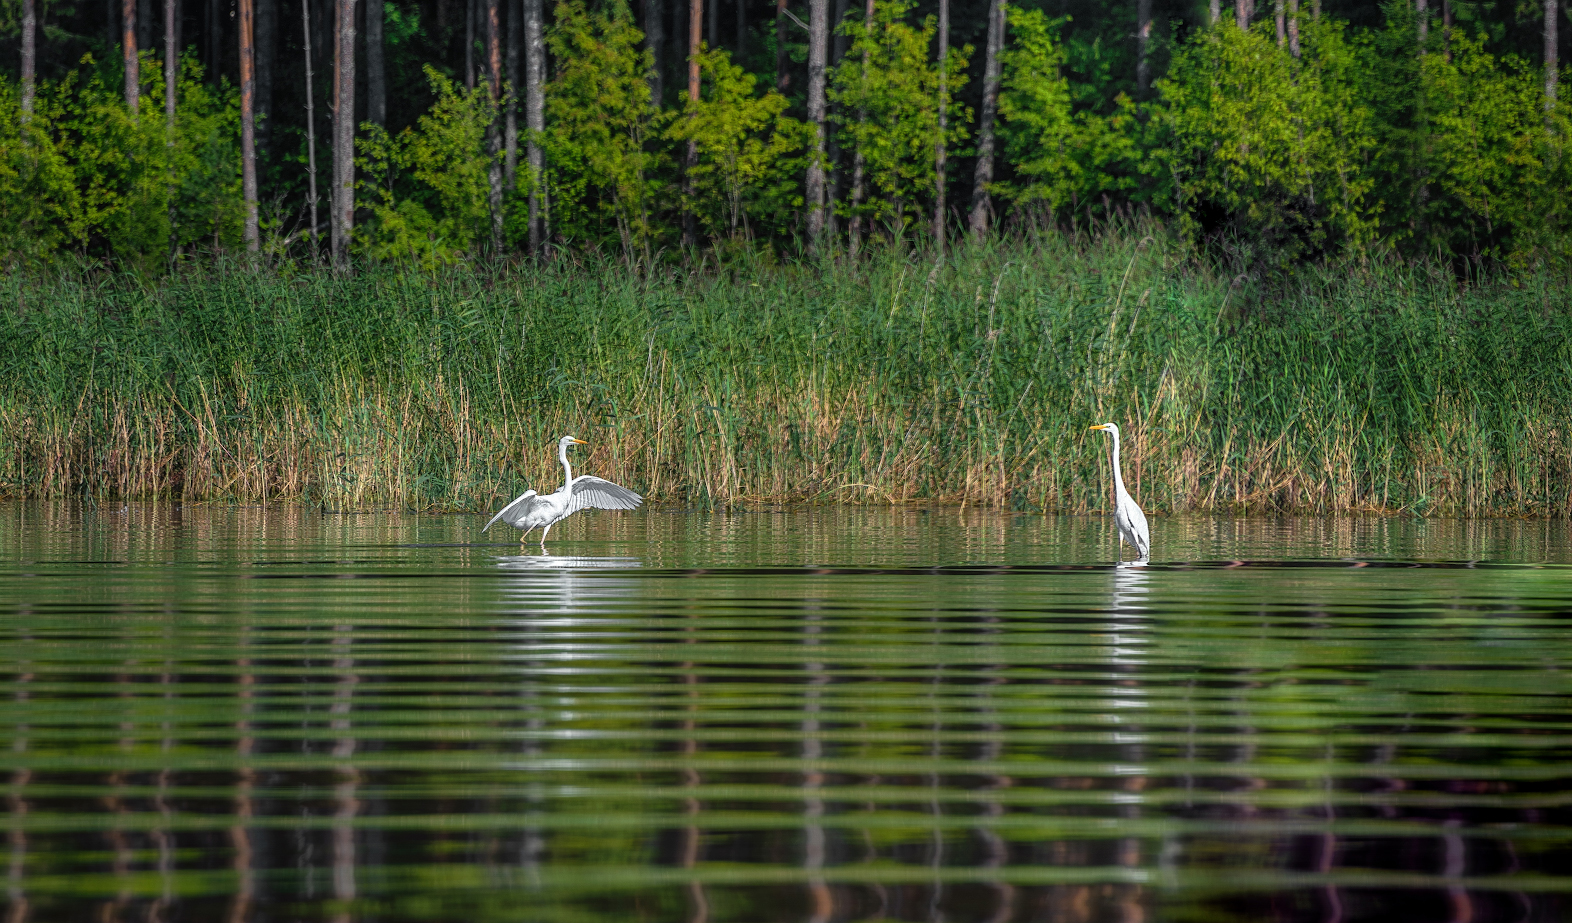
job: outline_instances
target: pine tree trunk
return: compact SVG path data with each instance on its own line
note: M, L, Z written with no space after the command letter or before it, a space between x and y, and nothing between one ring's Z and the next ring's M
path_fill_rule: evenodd
M166 144L172 148L175 142L176 94L178 79L178 0L164 0L164 59L163 63L165 86Z
M526 89L525 109L527 130L526 155L530 177L529 216L529 237L531 254L540 257L545 239L545 230L542 211L544 174L543 153L539 142L544 130L544 97L545 49L542 34L542 0L523 0L524 10Z
M1415 0L1415 9L1417 33L1417 54L1422 57L1425 53L1428 36L1428 0Z
M486 138L486 150L488 161L488 204L491 216L491 241L493 259L501 259L504 247L503 169L501 154L502 63L501 26L499 12L499 0L485 0L484 18L486 50L487 88L492 104L492 117L487 127Z
M1557 87L1559 74L1558 51L1558 0L1544 0L1544 50L1545 72L1545 108L1548 123L1557 100Z
M814 142L805 178L807 214L807 229L810 245L817 249L825 228L825 188L826 184L825 163L825 143L827 104L826 93L826 69L829 40L829 0L810 0L810 23L807 99L807 116L814 133Z
M255 255L260 249L258 220L255 130L255 51L254 38L255 0L238 0L239 63L240 79L242 188L244 208L244 238L247 252Z
M1152 25L1152 0L1137 0L1136 6L1137 18L1136 28L1137 58L1136 80L1138 97L1144 100L1148 96L1151 85L1151 69L1149 57L1150 37Z
M1215 27L1221 20L1221 11L1220 0L1209 0L1209 5L1208 9L1209 17L1208 24Z
M278 28L278 0L255 0L255 36L254 63L256 87L255 97L256 131L256 141L258 156L264 163L271 149L274 78Z
M689 11L688 98L691 104L697 104L700 97L700 75L699 56L702 42L703 0L690 0ZM685 247L692 247L697 245L697 222L691 206L695 190L691 175L698 163L698 151L696 139L689 138L684 163L683 186L684 195L683 224L683 243Z
M937 252L941 258L944 253L947 234L946 220L947 152L946 142L948 111L947 63L949 50L949 0L938 0L938 61L937 136L935 140L935 201L932 222L932 234Z
M133 121L137 119L139 111L139 63L136 27L137 0L123 0L122 7L121 36L123 55L125 82L125 100Z
M21 87L21 99L20 106L25 118L33 112L34 105L36 70L36 0L22 0L21 69L20 79Z
M860 211L866 190L866 162L865 153L860 142L853 156L852 201L852 215L850 223L849 255L855 260L860 248L863 224L863 216ZM870 36L875 26L875 0L866 0L864 25ZM860 132L864 129L867 119L866 105L858 107L857 122ZM866 84L870 63L869 53L865 50L863 56L861 78Z
M785 93L789 85L788 58L786 49L788 0L777 0L777 10L775 26L776 34L776 89L780 92Z
M350 270L349 249L353 228L354 202L355 47L355 0L335 0L335 62L333 85L334 99L333 112L332 253L334 265L342 272Z
M1286 46L1286 15L1285 0L1274 0L1274 15L1277 45L1281 48Z
M665 39L664 30L665 9L662 0L642 0L645 31L645 47L650 52L652 61L649 84L653 103L658 109L661 105L663 98L663 71Z
M383 34L385 17L384 0L366 0L365 13L365 57L366 73L365 82L367 93L366 120L378 126L386 127L386 83L384 38Z
M1240 30L1248 30L1251 11L1251 5L1250 0L1235 0L1235 12L1236 24Z
M516 0L508 0L506 16L505 62L506 86L503 103L504 107L503 147L504 151L504 188L509 191L515 190L517 183L518 140L517 105L520 80L520 3Z
M1288 44L1291 56L1297 60L1301 54L1299 19L1299 0L1289 0L1289 9L1287 25L1287 32Z
M1001 59L1005 28L1005 9L1003 0L990 0L982 95L977 137L977 159L970 213L969 226L975 240L981 242L985 237L989 228L991 209L991 197L987 187L992 182L995 152L995 124L1001 79Z
M314 106L314 78L312 64L312 34L309 0L301 0L303 31L303 49L305 70L306 128L308 159L308 180L309 234L313 264L319 259L320 251L318 229L319 225Z

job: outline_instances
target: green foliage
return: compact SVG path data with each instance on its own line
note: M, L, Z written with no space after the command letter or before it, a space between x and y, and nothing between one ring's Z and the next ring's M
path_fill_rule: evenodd
M408 260L428 269L461 261L489 234L490 218L486 129L496 117L496 107L485 88L465 89L428 66L426 72L437 101L429 112L395 138L371 122L363 124L358 147L359 188L365 192L375 218L355 231L360 251L376 260Z
M804 153L813 138L811 127L785 114L789 101L773 90L757 93L757 78L733 63L725 50L706 50L700 55L701 95L697 103L690 100L666 132L670 141L696 143L699 161L687 174L695 193L685 204L694 211L712 237L738 233L747 223L750 214L768 230L780 231L803 201L799 186L806 160Z
M143 272L163 264L173 248L211 241L230 246L239 240L241 216L238 152L238 109L233 91L208 87L196 62L183 60L177 95L180 100L173 135L167 132L164 112L162 71L152 54L143 54L142 72L149 75L135 119L126 108L120 88L110 85L90 57L58 83L40 82L33 115L24 119L17 88L8 82L0 90L0 225L0 247L12 258L46 259L59 248L70 247L87 256L112 259Z
M1062 22L1049 20L1042 11L1008 6L1010 44L1001 53L1000 133L1006 160L1014 169L1016 180L996 183L993 189L1022 207L1041 202L1051 208L1075 207L1100 195L1115 195L1124 200L1137 197L1146 131L1134 103L1122 92L1114 98L1112 111L1106 114L1089 105L1077 105L1071 83L1063 74L1066 54L1056 35Z
M946 99L939 100L939 64L929 59L936 24L930 15L918 29L904 21L913 5L905 0L876 0L873 23L848 22L840 29L854 40L846 56L831 78L830 99L841 107L843 143L862 152L873 191L864 213L902 228L913 216L912 209L933 196L939 106L947 108L946 144L952 149L969 137L970 110L954 98L964 87L971 46L950 49L946 64Z
M1269 243L1275 259L1287 260L1368 242L1373 225L1371 183L1361 166L1375 143L1369 108L1360 102L1354 67L1354 47L1344 39L1342 24L1328 20L1302 22L1302 56L1297 60L1273 40L1270 22L1242 32L1227 19L1176 54L1170 76L1158 84L1164 106L1159 111L1169 135L1169 147L1161 152L1177 179L1182 219L1189 233Z
M648 255L654 228L651 212L660 183L659 171L670 162L656 145L667 118L652 102L648 79L653 62L625 0L610 0L597 10L589 10L583 0L562 0L546 40L555 61L554 76L545 89L548 130L540 140L547 156L546 178L554 230L570 242L593 246L609 242L613 233L627 256Z

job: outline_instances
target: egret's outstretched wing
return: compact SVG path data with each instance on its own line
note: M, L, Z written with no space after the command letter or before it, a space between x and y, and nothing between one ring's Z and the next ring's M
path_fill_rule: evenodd
M488 531L490 526L500 519L505 519L509 524L513 524L527 515L539 501L536 490L532 489L527 491L501 510L487 523L482 532Z
M643 503L642 497L631 490L599 477L585 475L576 478L572 481L568 515L584 509L625 510L635 509Z

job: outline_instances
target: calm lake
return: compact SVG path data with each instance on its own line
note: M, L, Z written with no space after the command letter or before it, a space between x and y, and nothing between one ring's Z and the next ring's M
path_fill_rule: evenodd
M149 505L103 508L38 503L0 505L0 865L10 920L715 921L1560 921L1572 918L1572 534L1563 522L1153 518L1153 565L1118 568L1111 519L920 510L584 514L553 530L549 557L521 553L513 530L480 534L483 516L334 515L303 508Z

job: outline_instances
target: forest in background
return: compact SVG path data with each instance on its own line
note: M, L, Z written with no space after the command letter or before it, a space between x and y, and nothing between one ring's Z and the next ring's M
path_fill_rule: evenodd
M11 267L68 259L143 272L248 249L269 259L438 266L530 254L602 251L645 266L708 246L721 261L735 254L843 253L895 241L938 247L1008 227L1086 228L1141 216L1247 270L1271 269L1354 253L1437 259L1463 271L1561 264L1568 252L1567 106L1557 96L1566 12L1559 0L1232 3L955 0L640 1L542 0L6 0L0 54L11 73L0 81L0 252Z

